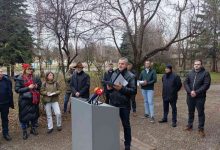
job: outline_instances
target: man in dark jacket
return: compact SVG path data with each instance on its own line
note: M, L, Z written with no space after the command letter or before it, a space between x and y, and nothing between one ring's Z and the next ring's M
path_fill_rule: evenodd
M113 63L109 63L108 66L108 71L104 73L103 81L110 81L111 79L111 77L114 71L113 68ZM107 89L107 86L104 82L103 84L104 90L106 100L105 101L108 105L109 103L109 93Z
M12 88L12 84L9 78L5 75L3 75L3 71L0 67L0 109L2 125L2 130L3 136L5 140L9 141L12 139L9 135L8 122L9 106L10 107L13 109L14 109L13 96Z
M147 60L146 60L144 64L145 68L141 73L139 78L141 87L142 94L144 98L145 115L143 115L147 118L150 118L150 122L153 123L154 123L154 98L153 100L154 94L154 84L156 83L157 79L156 72L155 70L151 68L151 61Z
M84 72L83 69L84 67L80 61L76 66L75 65L76 70L72 76L70 83L70 85L72 92L72 97L79 97L87 99L89 98L90 81L90 79L89 75Z
M189 117L188 120L188 124L185 130L187 131L191 131L193 127L193 123L194 119L195 108L197 108L198 114L199 124L198 129L199 127L199 133L201 137L205 137L204 128L205 120L205 116L204 109L206 98L206 93L210 86L211 82L211 78L209 72L205 71L205 70L202 65L202 61L200 60L195 60L194 63L194 69L190 72L189 73L186 78L184 84L185 89L187 93L187 101Z
M168 64L165 69L165 73L162 78L163 87L162 91L163 103L163 116L162 120L159 121L159 123L163 123L167 122L167 118L169 111L169 104L171 105L172 109L172 127L176 127L177 117L177 109L176 105L178 97L178 91L181 89L182 85L180 77L177 74L173 73L172 69L172 65Z
M136 95L132 95L131 98L131 105L133 113L134 118L136 115L137 117L136 110L136 100L135 99ZM129 63L127 68L129 72L130 70L131 74L132 72L135 77L135 82L137 87L137 74L133 67L133 64L131 63Z
M136 94L135 76L131 73L132 72L127 71L128 59L126 58L120 58L118 64L118 68L113 74L112 73L111 82L115 84L113 86L109 85L107 85L107 89L109 90L110 94L110 105L112 105L116 107L119 107L120 115L120 116L124 130L124 134L125 142L124 141L125 146L125 150L130 150L131 142L131 136L130 117L130 102L131 96ZM122 75L124 78L128 83L123 85L120 83L115 83L116 78L120 75Z

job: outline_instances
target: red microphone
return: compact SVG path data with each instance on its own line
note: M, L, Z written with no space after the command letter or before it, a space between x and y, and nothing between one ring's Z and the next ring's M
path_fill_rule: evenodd
M93 104L93 102L95 99L97 103L98 98L104 93L104 90L98 87L97 86L94 90L94 94L90 97L92 98L89 98L88 103Z

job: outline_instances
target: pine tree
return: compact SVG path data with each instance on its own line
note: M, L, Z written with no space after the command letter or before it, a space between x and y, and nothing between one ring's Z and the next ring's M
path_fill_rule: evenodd
M220 53L220 40L219 42L220 36L220 0L204 0L203 2L201 14L198 15L198 19L200 20L200 30L204 31L196 40L196 44L198 49L202 51L200 53L205 56L206 59L208 57L212 59L212 66L211 70L215 72L217 71L217 65L218 57Z
M32 50L31 52L32 44L32 40L31 33L28 28L29 28L29 17L26 12L27 8L27 5L25 5L25 0L0 0L0 63L6 65L18 63L31 62L32 60Z

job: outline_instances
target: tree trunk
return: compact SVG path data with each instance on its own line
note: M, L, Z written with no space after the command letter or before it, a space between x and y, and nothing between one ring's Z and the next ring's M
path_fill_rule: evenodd
M10 76L10 66L7 66L7 75Z
M14 65L11 65L11 77L14 77Z

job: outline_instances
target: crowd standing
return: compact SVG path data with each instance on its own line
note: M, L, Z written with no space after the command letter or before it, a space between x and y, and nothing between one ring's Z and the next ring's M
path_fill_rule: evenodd
M144 67L139 76L133 67L133 64L129 62L127 58L122 57L118 61L117 69L114 70L113 63L109 63L107 72L104 73L102 85L103 85L105 96L105 102L108 104L119 108L119 116L121 120L124 132L124 140L125 150L130 150L132 140L130 120L130 114L131 110L136 117L136 104L135 97L137 93L138 84L140 86L144 104L145 113L143 114L151 123L155 123L154 100L154 85L157 81L157 75L152 66L152 62L147 59L144 63ZM53 133L53 112L56 117L56 127L58 131L62 131L62 115L59 102L59 96L61 93L59 83L55 80L55 76L53 72L46 73L45 78L42 82L39 76L35 75L33 67L29 64L22 64L22 73L14 77L15 83L15 92L19 94L18 100L19 118L20 126L22 130L22 136L24 140L28 139L29 135L28 129L30 128L30 133L37 137L38 133L37 128L39 127L38 122L39 114L39 104L42 103L46 112L47 120L48 134ZM210 86L211 82L211 78L209 72L205 70L201 60L195 60L193 69L188 74L183 84L187 94L188 118L188 122L185 131L191 131L193 127L195 108L197 109L199 122L198 131L201 137L205 137L204 127L205 125L205 109L206 93ZM182 86L180 76L175 73L171 64L167 64L162 79L162 91L163 117L158 123L168 123L169 104L172 109L172 127L177 127L177 108L178 92ZM80 61L75 65L70 65L69 69L65 77L66 89L64 99L64 104L63 113L66 114L70 97L84 98L87 99L90 97L90 76L83 70L84 66ZM14 105L12 83L9 77L3 74L2 68L0 68L0 109L2 125L2 133L5 140L9 141L13 140L9 134L9 123L8 116L10 108L14 109ZM119 83L113 83L120 74L127 82L126 86Z

